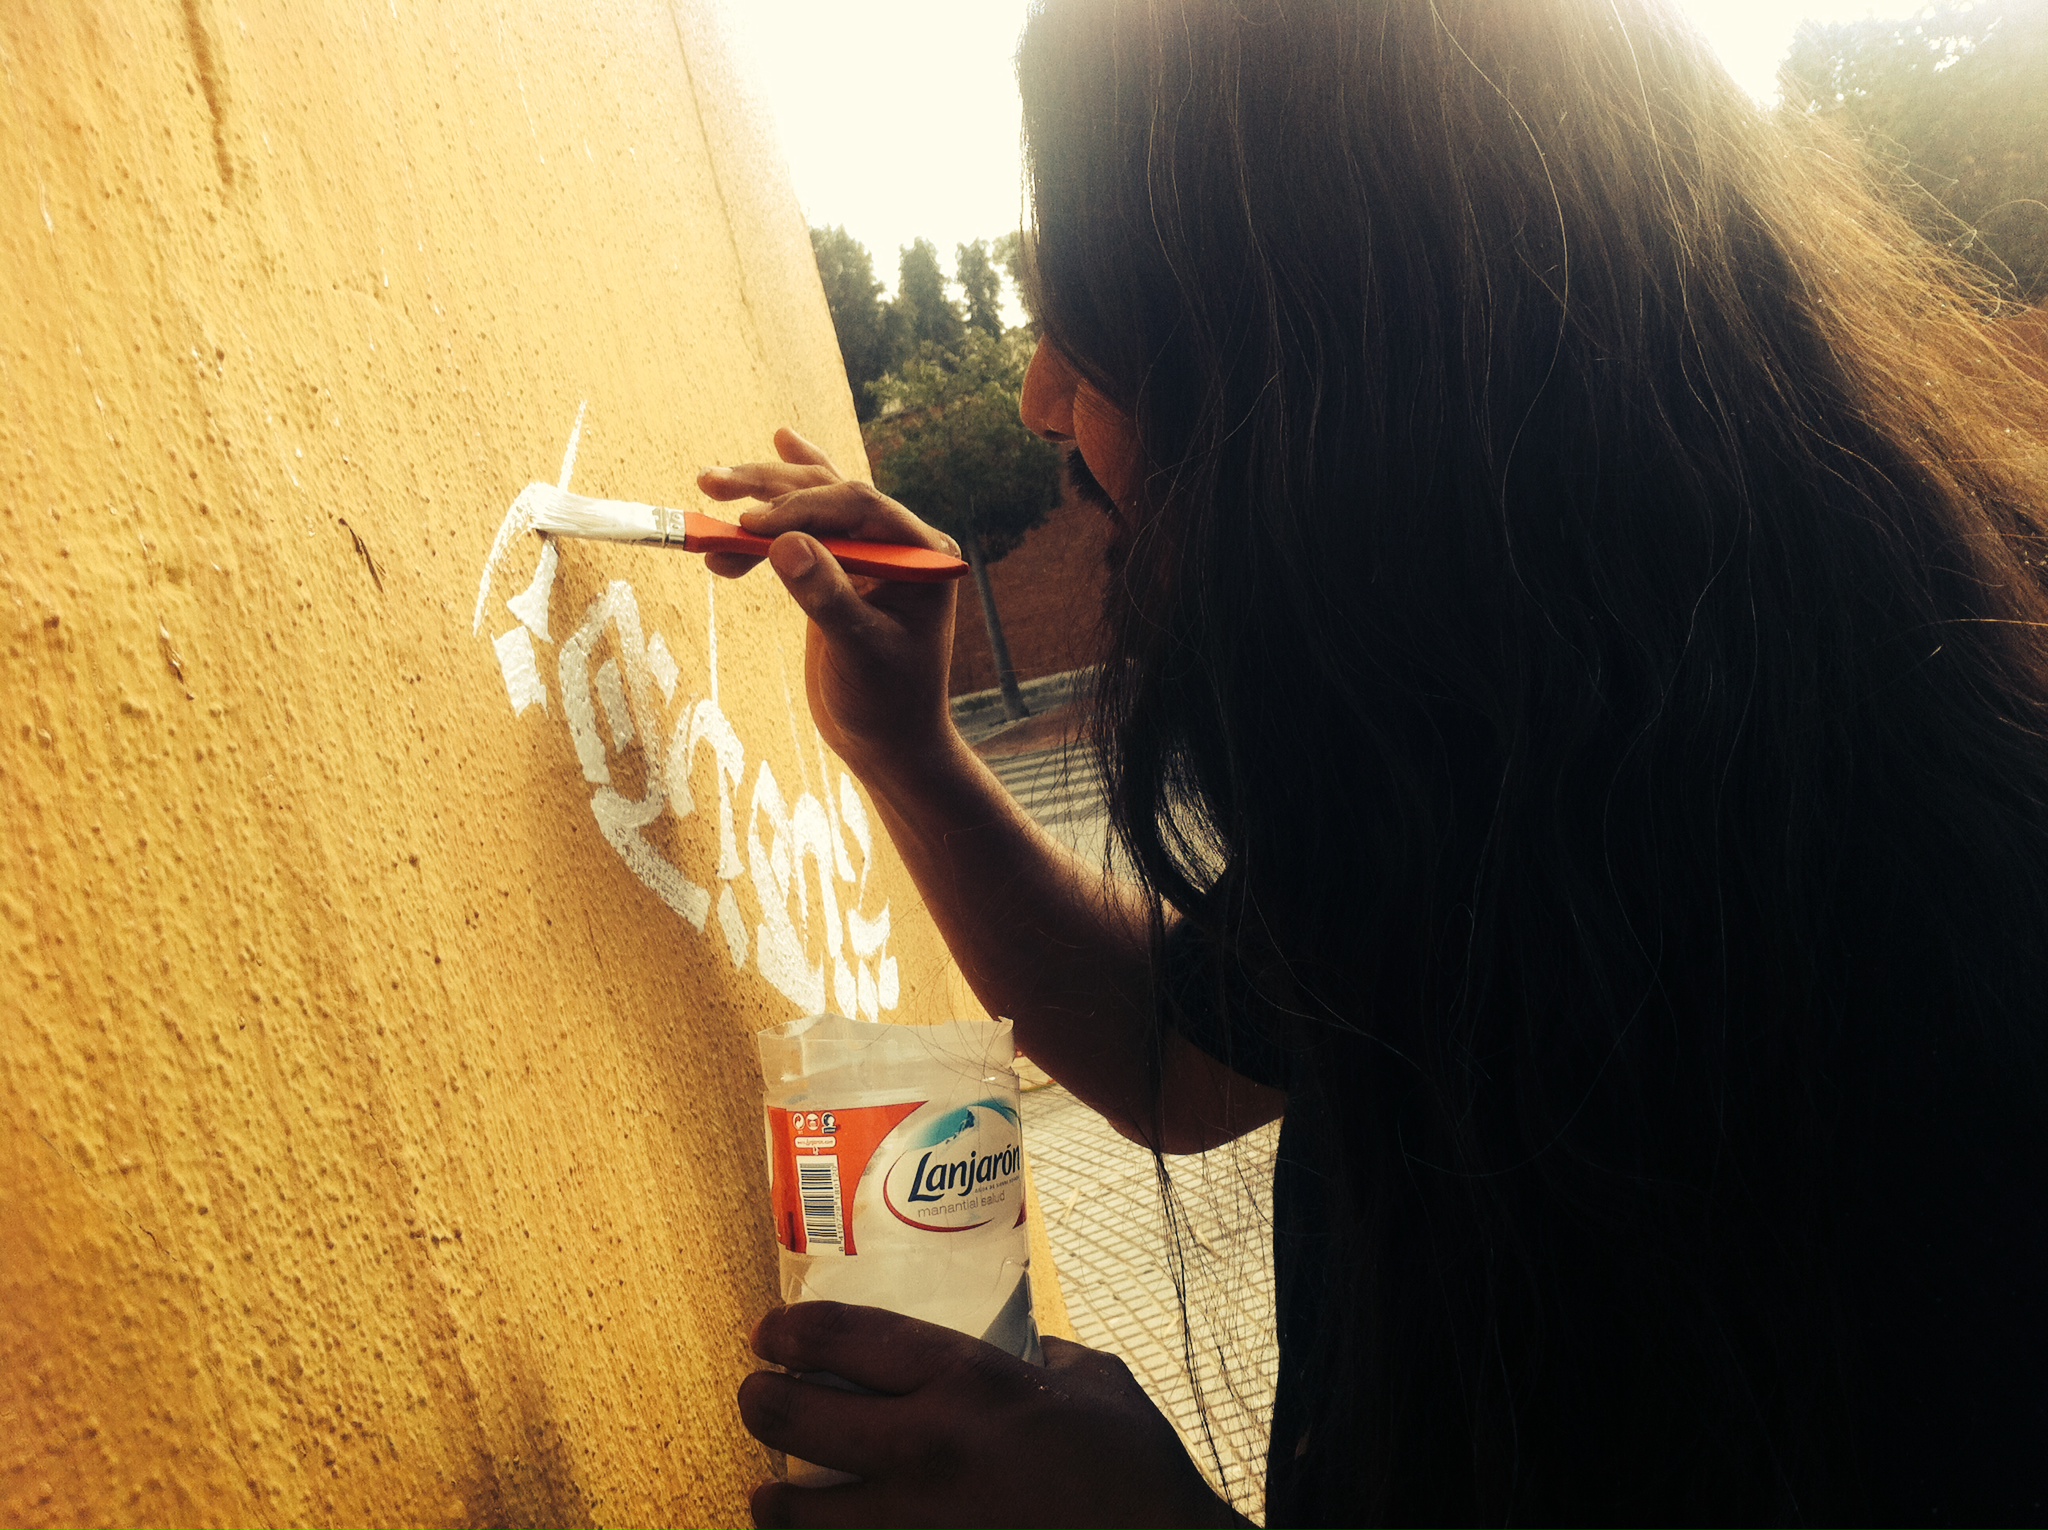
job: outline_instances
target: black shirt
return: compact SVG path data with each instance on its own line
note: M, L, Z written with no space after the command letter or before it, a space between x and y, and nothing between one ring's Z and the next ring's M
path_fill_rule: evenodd
M2048 1383L2042 1380L2048 1335L2037 1283L2044 1252L2038 1152L1984 1155L1982 1175L1915 1189L1911 1173L1866 1146L1850 1156L1869 1164L1846 1182L1877 1186L1873 1234L1852 1218L1841 1241L1843 1319L1859 1332L1848 1424L1861 1444L1844 1446L1832 1509L1808 1499L1760 1510L1753 1498L1729 1498L1737 1517L1768 1519L1875 1516L1903 1523L2039 1523L2048 1477ZM1343 1238L1330 1207L1344 1187L1324 1181L1369 1123L1333 1120L1353 1092L1315 1071L1331 1067L1286 996L1266 991L1224 944L1187 919L1168 930L1164 966L1165 1016L1184 1038L1240 1076L1288 1095L1272 1180L1278 1379L1268 1457L1267 1512L1269 1526L1473 1517L1479 1501L1459 1499L1456 1479L1469 1475L1456 1422L1439 1418L1394 1437L1348 1401L1376 1395L1388 1382L1337 1360L1335 1327L1356 1304L1351 1286L1365 1266L1398 1266L1417 1226L1398 1232L1375 1218L1375 1243ZM1571 1437L1574 1420L1621 1437L1638 1415L1645 1456L1685 1446L1685 1421L1658 1405L1669 1396L1653 1361L1628 1371L1625 1361L1610 1395L1552 1393L1529 1409L1530 1424L1565 1423L1530 1442L1529 1466L1554 1462L1561 1491L1538 1503L1554 1518L1572 1503L1611 1519L1622 1505L1694 1518L1721 1502L1713 1493L1645 1478L1604 1495L1601 1445ZM1699 1327L1676 1287L1635 1293L1653 1321L1642 1338ZM1597 1303L1606 1264L1577 1264L1559 1278L1567 1299ZM1427 1327L1430 1290L1404 1286L1403 1320ZM1923 1139L1894 1111L1882 1119L1903 1144ZM1792 1380L1811 1357L1784 1356ZM1920 1243L1948 1251L1929 1258Z

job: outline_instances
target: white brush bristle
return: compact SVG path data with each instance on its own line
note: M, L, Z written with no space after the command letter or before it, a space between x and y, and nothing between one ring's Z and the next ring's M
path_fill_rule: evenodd
M533 530L567 537L624 542L659 540L657 512L652 506L631 502L589 498L536 482L520 496L531 501Z

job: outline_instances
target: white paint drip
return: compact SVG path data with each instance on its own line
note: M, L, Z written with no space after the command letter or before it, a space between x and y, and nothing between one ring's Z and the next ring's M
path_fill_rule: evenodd
M707 616L707 644L710 699L715 708L719 703L719 660L715 601L717 578L705 569L705 593Z
M548 693L538 671L537 660L530 633L523 627L515 627L500 636L494 644L515 716L523 715L530 705L539 704L545 711L548 706Z
M535 637L545 641L551 641L548 618L554 582L559 564L559 551L553 539L544 539L538 566L533 580L527 590L507 601L507 608Z
M778 663L785 702L785 716L789 727L790 737L799 772L800 783L806 793L810 789L802 742L798 731L795 706L789 680L789 672L785 654L778 642Z
M841 816L861 851L862 861L855 901L856 905L865 901L868 869L873 853L873 837L865 806L849 774L842 773L839 779L839 807Z
M567 444L558 477L557 489L565 492L569 490L579 448L587 407L587 399L580 402L572 432Z

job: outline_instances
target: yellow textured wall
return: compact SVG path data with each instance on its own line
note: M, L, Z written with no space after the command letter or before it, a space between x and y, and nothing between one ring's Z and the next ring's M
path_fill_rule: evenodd
M697 7L646 3L427 4L411 0L46 0L0 7L0 721L0 1521L39 1523L744 1521L743 1491L765 1465L733 1415L746 1329L774 1283L751 1032L812 1006L932 1020L962 1001L941 944L802 709L800 622L767 574L716 590L689 556L570 545L548 589L536 538L500 527L520 487L566 471L583 492L684 503L699 465L759 455L785 420L855 464L861 447L799 212Z

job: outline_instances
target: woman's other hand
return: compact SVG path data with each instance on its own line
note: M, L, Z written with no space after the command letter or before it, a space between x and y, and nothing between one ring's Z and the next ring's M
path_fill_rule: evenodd
M795 1372L826 1371L870 1390L864 1395L765 1370L747 1378L738 1391L742 1421L761 1442L815 1464L851 1472L859 1482L817 1489L766 1483L751 1496L754 1518L760 1526L1069 1525L1222 1526L1246 1523L1208 1489L1171 1427L1117 1358L1060 1340L1044 1340L1048 1364L1037 1368L967 1335L883 1310L819 1301L778 1308L759 1323L752 1342L761 1358Z
M956 544L866 483L845 479L817 448L786 427L774 436L779 460L708 469L697 479L700 490L717 501L757 499L767 504L741 513L741 527L774 540L767 560L810 620L806 658L807 692L814 720L829 744L864 780L872 769L947 741L952 733L947 691L955 586L888 582L850 577L816 538L828 536L917 545L959 555ZM706 562L719 575L737 578L760 560L734 555L711 555Z

